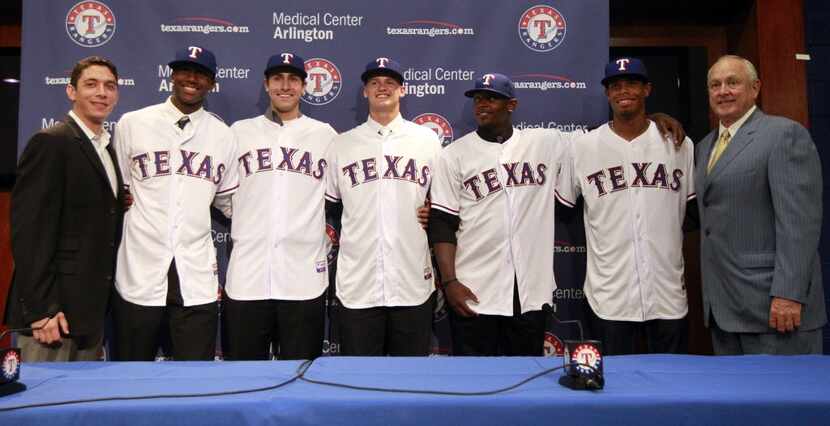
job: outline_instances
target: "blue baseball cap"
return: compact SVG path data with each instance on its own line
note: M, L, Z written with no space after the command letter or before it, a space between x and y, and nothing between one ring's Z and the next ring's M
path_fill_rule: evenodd
M175 59L168 64L171 68L175 70L184 66L193 65L202 70L213 78L215 78L217 67L215 56L211 51L198 46L188 46L176 52Z
M399 84L403 84L404 80L402 72L403 72L401 65L397 61L384 57L379 57L367 63L365 70L361 75L361 79L365 85L370 78L379 75L384 75L389 76L397 80Z
M511 99L515 98L513 82L505 75L497 73L486 73L475 80L474 88L467 91L463 94L467 97L472 97L477 93L482 92L486 92L498 94L506 98Z
M305 62L303 58L295 54L288 52L283 52L283 53L272 55L268 61L264 73L266 77L274 73L281 72L288 72L296 74L305 80L307 77L307 73L305 70Z
M607 87L609 80L619 77L627 76L639 79L647 83L649 80L646 68L642 61L636 58L630 58L623 57L614 60L608 63L605 68L605 78L601 81L602 85Z

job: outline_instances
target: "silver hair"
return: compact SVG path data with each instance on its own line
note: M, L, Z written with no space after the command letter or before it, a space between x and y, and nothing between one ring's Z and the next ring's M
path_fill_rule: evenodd
M715 61L715 62L709 69L707 75L707 82L711 77L711 73L713 68L718 64L723 61L728 60L734 60L742 62L748 75L751 83L759 80L757 71L754 65L748 60L740 56L734 55L723 55Z

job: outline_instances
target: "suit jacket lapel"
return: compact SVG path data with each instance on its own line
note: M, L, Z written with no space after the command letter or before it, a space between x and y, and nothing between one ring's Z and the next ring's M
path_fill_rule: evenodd
M702 194L707 189L710 182L709 177L706 171L710 154L714 144L714 142L717 137L717 131L713 131L708 134L700 143L698 154L701 156L696 159L696 168L695 173L697 178L696 180L702 183L701 187L696 189L697 194Z
M90 163L109 190L111 192L110 182L105 169L98 154L92 144L90 140L75 121L71 117L67 116L65 120L75 134L76 141ZM118 167L115 167L117 174L118 172Z
M120 167L118 166L116 153L111 142L106 148L113 164L117 182L116 186L118 195L116 198L120 198L121 194L121 189L123 186L123 178L121 174Z
M711 171L707 176L707 182L717 178L742 151L751 143L754 138L754 134L758 123L763 114L757 107L756 109L750 116L733 137L726 149Z

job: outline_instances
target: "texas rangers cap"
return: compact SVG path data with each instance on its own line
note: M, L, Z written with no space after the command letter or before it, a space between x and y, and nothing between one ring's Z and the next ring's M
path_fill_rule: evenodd
M477 93L482 92L486 92L498 94L509 99L515 98L513 82L505 75L497 73L486 73L475 80L475 84L473 89L468 90L463 94L467 97L472 97Z
M379 57L367 63L365 70L361 75L361 79L364 84L372 77L379 75L385 75L393 78L397 80L399 84L403 84L404 80L401 66L398 62L386 57Z
M264 73L266 77L274 73L281 72L288 72L296 74L305 80L307 77L307 73L305 70L305 62L303 58L293 53L287 52L272 55L268 60Z
M214 54L208 50L198 46L188 46L176 52L175 59L168 64L173 70L188 65L195 65L213 78L214 78L217 70L216 60Z
M649 82L647 71L645 66L642 61L636 58L629 58L623 57L612 61L607 64L605 70L605 77L601 82L603 86L607 86L608 82L616 77L629 76L642 80L644 82Z

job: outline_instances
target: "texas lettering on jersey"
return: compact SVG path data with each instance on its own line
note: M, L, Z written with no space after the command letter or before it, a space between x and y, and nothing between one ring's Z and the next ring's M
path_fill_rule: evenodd
M348 164L341 169L344 176L348 176L352 187L365 183L382 179L392 179L412 182L424 187L429 183L430 171L429 166L425 165L418 167L417 160L400 156L384 155L385 171L379 175L377 158L367 158Z
M623 165L619 165L600 170L586 176L587 182L596 188L598 197L602 197L610 192L614 192L626 189L630 187L637 187L667 189L677 192L681 187L681 178L685 175L682 169L674 169L669 176L666 164L658 163L653 169L653 173L649 170L653 164L650 161L645 163L631 163L634 173L634 179L629 183L625 175L625 170Z
M181 156L181 164L175 172L176 174L186 176L204 179L212 182L218 185L222 180L226 167L223 163L215 165L211 155L194 152L181 149L179 152ZM165 150L139 154L132 157L132 161L137 165L140 175L139 180L142 181L151 178L170 175L172 171L170 164L170 151ZM152 165L152 175L149 169Z
M273 155L271 148L262 148L247 152L239 157L238 161L244 171L246 177L254 173L259 172L275 170L282 170L297 173L304 174L318 180L322 180L327 164L326 159L320 159L314 164L313 155L307 151L301 151L295 148L279 147L282 159L275 167Z
M513 187L535 185L543 185L546 180L546 173L548 166L542 162L535 165L526 161L500 164L506 173L506 178L505 187ZM482 172L463 181L464 189L475 197L476 201L480 200L503 189L502 185L498 179L498 173L495 167Z

